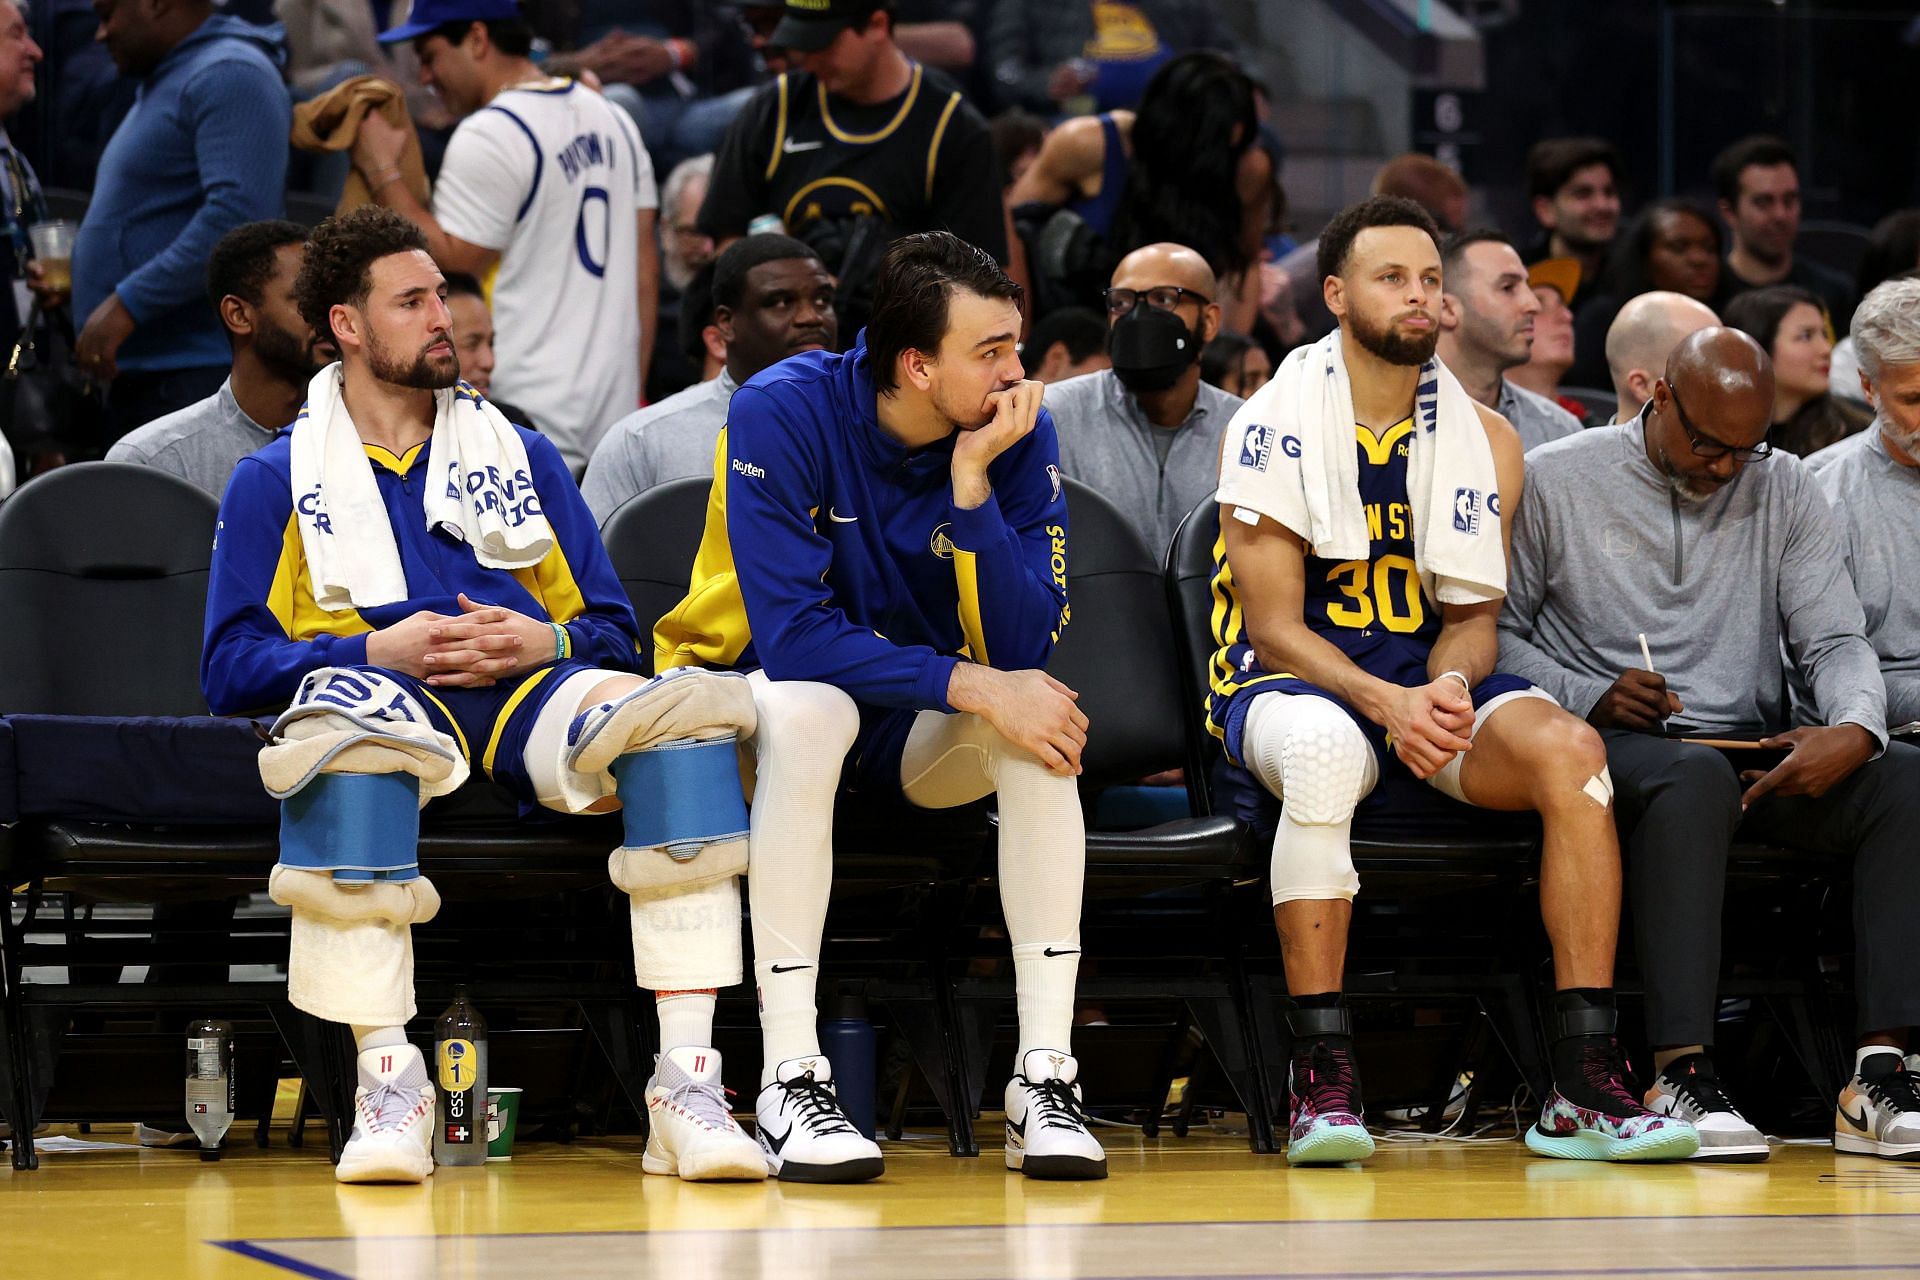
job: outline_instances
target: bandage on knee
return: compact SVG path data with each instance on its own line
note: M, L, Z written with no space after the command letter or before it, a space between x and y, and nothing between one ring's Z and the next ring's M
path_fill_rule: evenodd
M1580 789L1604 809L1611 807L1614 797L1614 785L1611 780L1610 769L1603 767L1599 773L1590 777Z

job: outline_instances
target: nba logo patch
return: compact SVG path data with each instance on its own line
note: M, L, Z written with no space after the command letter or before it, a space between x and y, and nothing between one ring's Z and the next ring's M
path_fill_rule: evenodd
M1062 490L1062 477L1058 465L1048 464L1045 469L1051 487L1051 500L1056 501L1060 498Z
M1271 455L1275 432L1275 427L1262 424L1250 424L1244 435L1239 461L1241 466L1265 472Z
M1477 535L1480 531L1482 496L1479 490L1470 488L1458 488L1454 502L1453 526L1456 530L1469 535Z

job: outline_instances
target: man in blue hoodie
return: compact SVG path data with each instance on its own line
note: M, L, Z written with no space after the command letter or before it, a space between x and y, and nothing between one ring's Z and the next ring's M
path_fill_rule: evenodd
M108 143L74 251L74 316L84 318L75 349L82 372L109 385L109 429L113 437L214 393L225 379L231 358L219 319L204 303L204 268L219 237L240 224L280 216L292 106L280 72L280 31L214 13L210 0L94 0L102 39L122 73L141 81L135 104Z

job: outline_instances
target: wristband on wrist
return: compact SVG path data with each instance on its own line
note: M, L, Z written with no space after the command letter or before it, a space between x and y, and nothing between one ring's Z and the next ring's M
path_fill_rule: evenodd
M1470 693L1472 686L1466 677L1458 671L1449 670L1442 673L1437 679L1444 679L1451 678L1459 681L1463 688Z
M554 657L555 661L564 660L570 656L570 634L562 624L556 623L549 623L554 633L556 649Z
M685 72L693 66L697 56L697 47L691 40L676 37L668 39L665 43L670 54L676 71Z

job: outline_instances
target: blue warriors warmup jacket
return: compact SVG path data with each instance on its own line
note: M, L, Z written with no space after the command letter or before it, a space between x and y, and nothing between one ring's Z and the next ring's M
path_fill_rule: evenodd
M594 519L554 445L536 433L516 426L528 455L533 490L555 534L555 547L533 568L509 571L484 568L466 544L441 531L429 532L425 520L426 443L398 457L374 445L366 447L405 573L408 599L364 610L325 611L315 603L292 493L289 431L239 463L223 498L212 561L201 678L210 709L219 716L286 706L304 675L321 667L366 664L366 635L423 610L458 616L457 594L567 626L574 658L615 670L639 670L638 627L630 603L598 537Z
M1043 667L1066 620L1067 520L1052 417L1042 410L1034 430L988 465L992 496L974 511L953 506L950 468L955 437L909 452L880 429L864 334L847 354L811 353L787 359L749 380L735 394L716 451L714 488L689 594L654 630L658 668L693 664L765 671L772 679L829 682L869 705L944 710L951 672L960 657L1005 670Z

